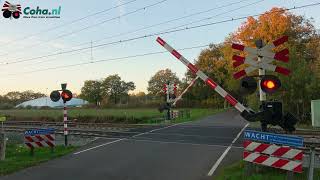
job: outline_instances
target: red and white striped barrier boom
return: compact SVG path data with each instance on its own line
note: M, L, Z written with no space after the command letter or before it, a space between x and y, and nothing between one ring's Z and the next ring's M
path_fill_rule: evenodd
M244 145L243 160L249 162L261 165L263 165L295 172L302 173L302 169L303 161L302 163L303 155L303 151L301 150L294 149L290 147L284 146L286 147L269 144L268 144L256 142L245 140L243 144Z
M178 52L174 49L162 39L159 36L156 41L172 54L174 56L190 69L190 71L194 74L198 76L207 84L219 94L224 98L234 107L239 111L242 113L242 112L247 111L248 113L248 110L240 103L220 86L214 81L205 74L191 63L184 57Z
M196 78L194 78L188 86L189 87L186 87L184 91L175 99L172 105L175 106L178 100L179 101L182 97L187 91L191 86L193 86L196 81L199 77L198 75Z
M52 147L52 149L55 145L55 135L53 134L49 134L45 135L39 135L29 136L25 136L25 143L29 148L42 147Z
M257 69L261 68L262 69L269 70L271 71L280 73L284 75L288 75L290 74L290 70L283 67L278 66L271 64L269 64L275 60L276 60L284 62L288 62L289 60L289 56L288 58L289 51L288 49L284 49L276 53L272 52L272 49L288 41L288 36L284 36L263 47L259 49L243 46L245 45L237 44L233 43L232 46L233 49L246 52L249 53L248 57L244 57L237 55L235 55L231 58L235 61L233 64L234 67L237 67L243 64L249 64L250 66L234 74L234 78L237 79L242 78L240 77L245 76ZM263 61L259 62L253 59L259 57L257 56L263 57Z

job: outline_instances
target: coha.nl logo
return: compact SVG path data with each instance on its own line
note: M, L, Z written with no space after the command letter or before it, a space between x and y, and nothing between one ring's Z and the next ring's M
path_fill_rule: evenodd
M21 11L21 5L19 4L12 4L6 1L5 2L2 9L3 13L3 17L7 18L11 18L12 17L16 19L18 19L20 17Z
M20 14L23 14L23 18L60 18L61 6L57 7L59 8L49 9L41 9L38 5L36 8L26 7L21 12L21 5L19 4L12 4L6 1L5 2L5 3L2 10L3 12L3 17L7 18L11 18L12 17L16 19L20 18Z

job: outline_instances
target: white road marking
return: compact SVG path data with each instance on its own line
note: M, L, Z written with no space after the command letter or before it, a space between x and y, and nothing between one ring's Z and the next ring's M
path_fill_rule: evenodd
M78 152L75 152L74 155L77 155L84 152L98 148L104 146L108 145L128 139L129 138L123 138L121 139L120 139L113 141L102 144L101 144L97 146L92 147ZM168 126L156 129L146 132L142 133L132 136L133 137L137 137L142 135L147 134L151 132L154 132L160 130L165 129L176 126L187 122L183 122L181 123L175 124Z
M196 135L183 134L179 133L151 133L149 134L155 135L159 135L172 136L176 136L189 137L193 137L206 138L221 139L229 139L229 140L233 138L218 137L214 136L210 136Z
M207 175L210 176L212 176L215 171L220 164L231 148L232 146L237 140L245 129L249 124L249 123L245 125L238 134L232 142L228 147L223 153L213 166L210 170Z
M222 145L206 144L189 143L187 143L174 141L170 142L171 141L159 141L155 140L141 139L126 139L126 141L131 141L129 140L135 141L150 142L162 143L167 144L175 144L188 145L201 146L201 145L205 146L220 147L227 147L229 146ZM243 147L236 146L232 146L232 148L236 148L243 149Z
M88 151L94 149L107 145L112 144L123 140L125 139L120 139L106 143L96 146L83 150L75 153L73 154L75 155Z
M147 134L153 132L165 129L179 125L186 123L188 122L181 122L183 123L179 123L164 127L156 129L146 132L142 133L132 136L132 138Z

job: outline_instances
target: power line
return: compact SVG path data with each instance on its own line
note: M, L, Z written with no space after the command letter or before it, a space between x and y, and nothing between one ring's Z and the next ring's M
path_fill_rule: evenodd
M151 7L156 6L169 0L160 0L162 1L157 1L157 2L143 7L118 16L110 18L111 19L104 20L95 24L84 27L80 29L78 29L68 33L65 33L52 39L50 39L46 41L40 42L40 43L28 46L28 48L30 48L38 46L44 44L46 44L52 41L63 38L64 37L72 35L76 33L81 32L88 29L94 28L107 22L113 21L114 20L119 19L126 16L139 12ZM16 49L14 50L17 51L25 49L27 47L22 47L24 48ZM10 52L3 54L0 55L1 56L2 56L10 54Z
M225 14L230 13L243 8L253 5L257 4L264 1L265 0L259 0L257 1L256 1L252 3L247 4L233 9L220 13L213 16L208 17L204 18L194 21L192 21L192 22L177 26L163 30L164 31L168 31L174 29L180 28L181 27L186 26L197 23L201 22L206 21L219 16Z
M5 43L0 46L6 46L15 42L22 40L28 39L35 36L43 33L50 32L54 30L58 29L62 27L68 26L77 22L81 21L90 17L104 13L117 8L134 2L138 0L132 0L127 2L126 2L112 7L107 9L102 10L98 12L93 13L86 16L81 17L73 20L51 28L46 29L36 33L30 34L26 36L19 38L16 39L12 41L8 42Z
M166 21L151 25L140 28L134 30L121 33L115 34L117 35L107 36L108 37L97 39L99 40L91 41L94 43L109 39L125 35L130 34L143 30L147 29L161 25L177 21L183 19L198 15L202 14L215 10L223 8L237 4L242 3L240 2L251 1L249 0L242 0L240 1L234 2L227 4L215 7L215 8L208 9L203 11L201 11L184 16L176 18L171 19ZM85 45L90 43L92 42L87 42L83 43L75 45L76 47L79 46Z
M164 31L135 37L122 40L115 41L107 43L100 44L93 46L86 47L77 49L60 52L31 58L21 60L12 62L5 64L13 64L40 59L48 57L60 55L78 51L86 50L86 49L102 47L104 46L117 44L146 38L151 37L157 36L165 34L168 34L176 32L185 31L198 28L229 22L246 19L246 18L250 17L254 17L263 15L268 13L260 13L258 14L254 14L254 15L238 17L219 21L193 26L176 29L168 31ZM314 6L320 5L320 1L319 3L316 3L299 6L295 6L291 8L284 8L283 10L273 11L276 12L287 11L299 9Z
M28 74L32 73L45 71L50 70L61 69L71 67L80 66L89 64L93 64L98 63L110 61L121 60L129 59L139 57L154 55L159 54L167 53L167 51L159 51L157 52L153 52L141 54L139 54L128 56L113 58L99 60L73 64L68 65L64 65L53 67L46 68L29 71L18 73L11 74L7 74L8 76L12 76L24 74ZM195 49L200 48L207 47L211 44L205 44L207 45L203 45L197 46L189 47L178 49L177 50L181 51Z
M239 9L247 7L260 2L265 0L260 0L253 3L248 4L234 9L221 13L214 16L208 17L200 20L200 21L205 20L211 19L218 16L232 12ZM32 58L25 60L20 61L19 59L15 59L17 60L6 64L14 64L18 63L32 60L45 58L49 56L43 55L45 56L39 56L34 59L35 58ZM64 52L68 52L70 51L65 51L63 52L58 52L50 54L49 57L53 55L65 54ZM80 48L75 50L75 51L79 50L80 51L88 49L89 47L84 47L86 48ZM241 1L235 2L235 3L227 4L230 6L232 4L232 5L238 3L245 1L247 0L243 0ZM93 46L90 45L90 49L91 48L96 48L96 46L99 47L99 45ZM188 23L188 25L191 24L196 23L194 22L190 22L192 23ZM169 29L169 30L178 28L176 27L172 28ZM217 8L212 8L214 9L206 10L209 11ZM225 8L228 5L224 5ZM196 13L194 14L199 14L200 12ZM158 25L162 23L157 24ZM110 43L113 44L113 43L114 42ZM220 8L222 7L221 5ZM178 17L177 19L179 19ZM155 26L154 24L153 26ZM140 39L139 37L138 39ZM118 44L118 41L117 42Z

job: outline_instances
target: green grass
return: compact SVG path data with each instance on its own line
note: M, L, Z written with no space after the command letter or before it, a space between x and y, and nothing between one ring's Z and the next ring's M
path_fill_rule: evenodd
M68 118L71 120L76 119L80 122L92 122L129 123L152 123L157 122L164 117L164 113L160 113L156 108L141 108L137 109L68 109ZM11 120L26 121L44 121L42 120L51 121L61 121L63 116L62 115L62 110L56 109L43 110L39 109L15 109L13 110L0 110L0 114L7 116L9 121ZM190 118L178 119L176 120L180 122L189 120L193 120L213 114L221 111L222 110L210 109L195 109L190 109Z
M73 146L69 146L66 148L63 146L56 146L53 153L50 152L52 151L48 148L36 148L33 156L30 155L30 150L24 145L12 144L8 144L6 148L6 158L4 161L0 161L0 175L4 175L9 174L16 171L42 163L55 158L60 157L73 151L77 148Z
M255 166L257 167L252 174L253 175L247 176L245 174L244 167L245 162L241 161L241 162L236 163L227 167L220 171L217 177L214 177L215 180L285 180L287 175L287 171L277 169L273 168L260 166ZM308 169L304 168L302 175L298 173L294 173L294 179L297 180L303 180L307 179ZM316 169L314 175L315 179L320 179L320 169Z

